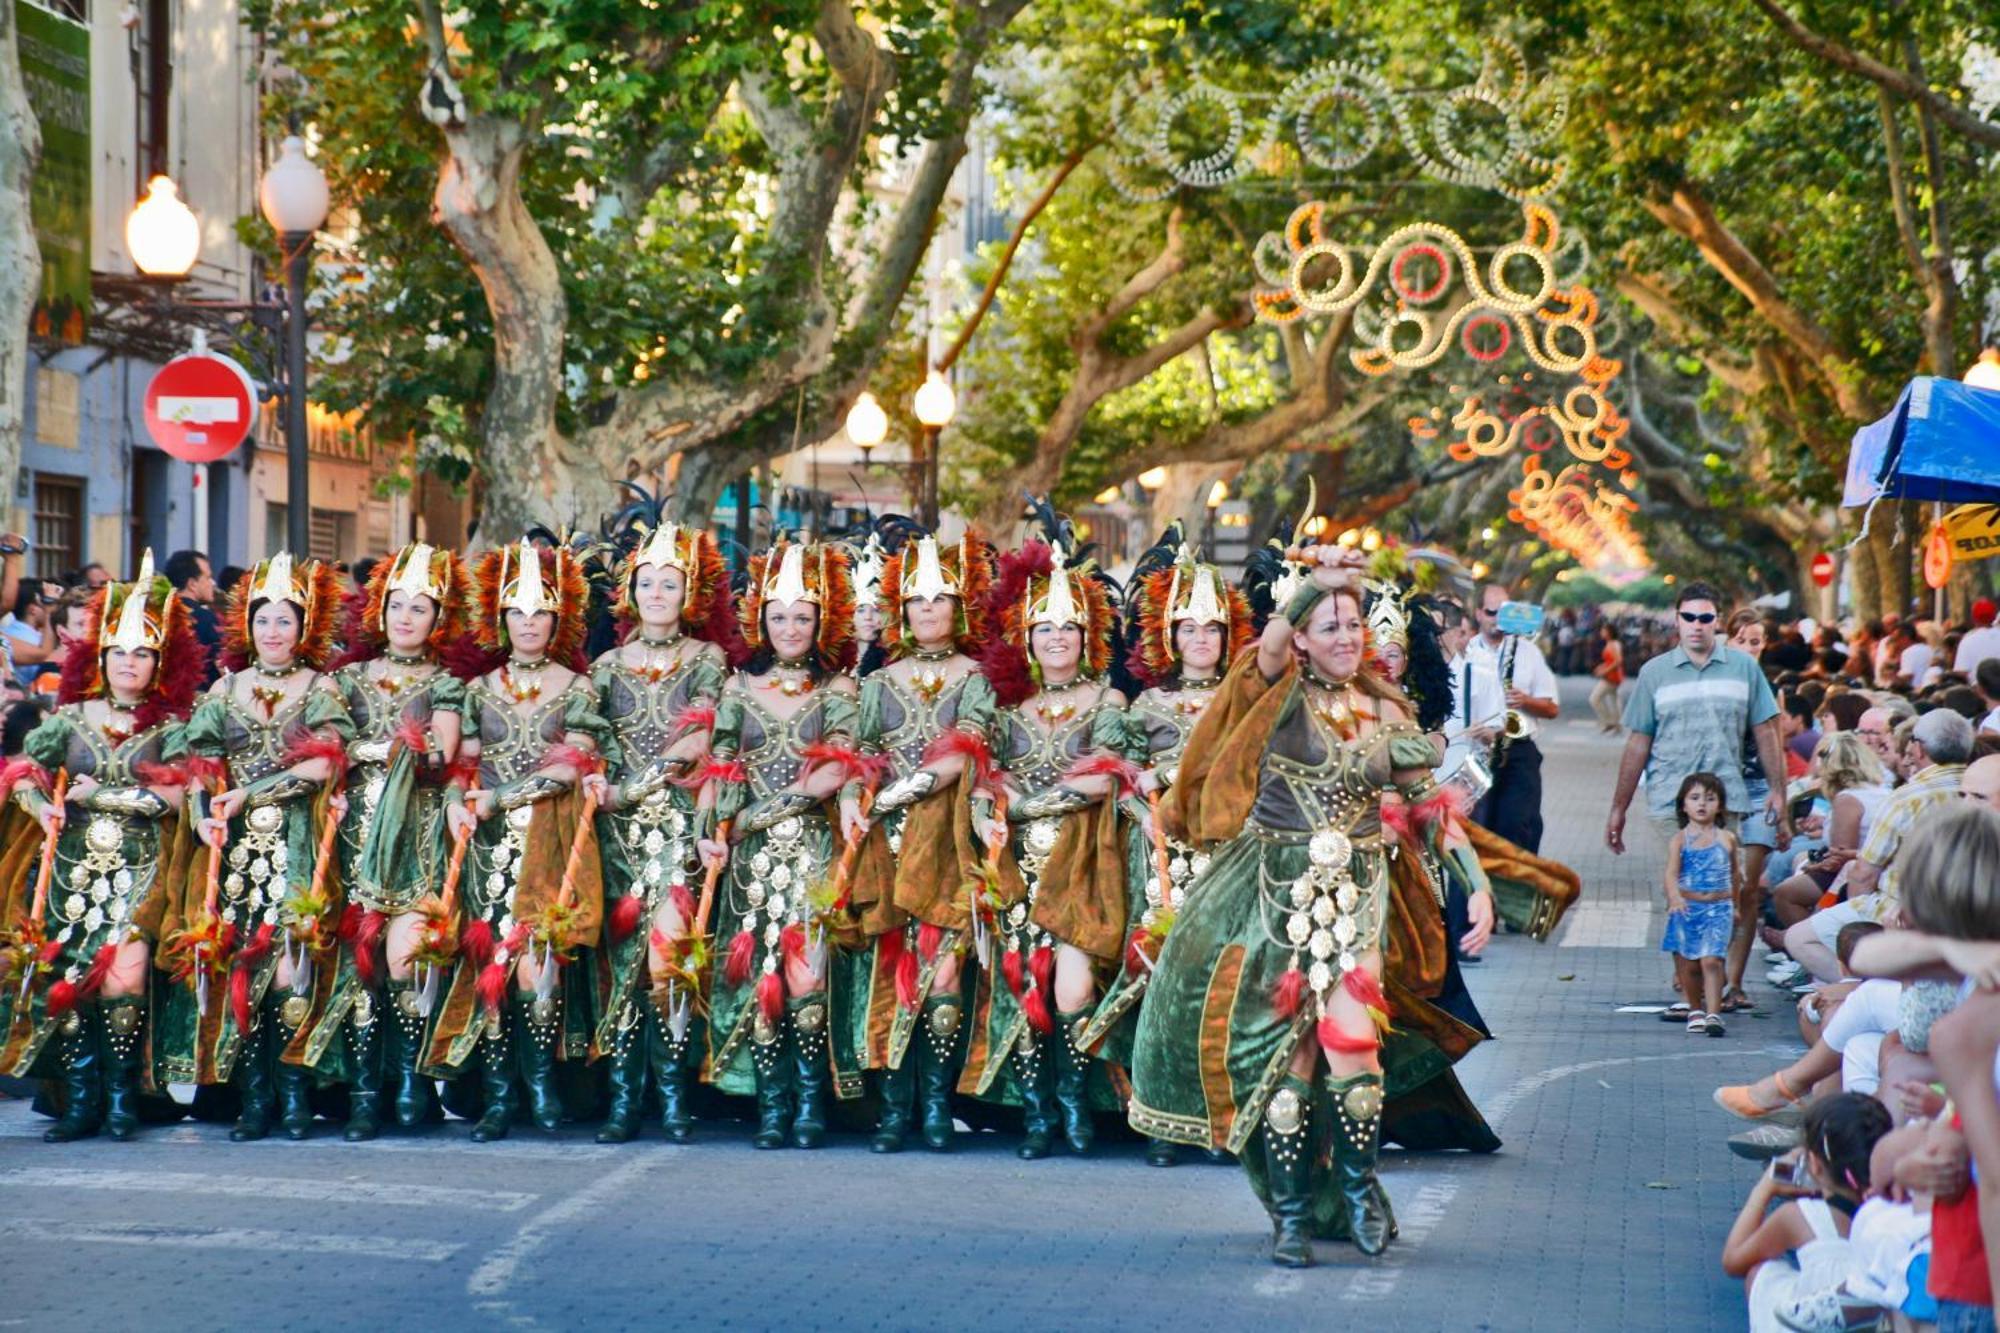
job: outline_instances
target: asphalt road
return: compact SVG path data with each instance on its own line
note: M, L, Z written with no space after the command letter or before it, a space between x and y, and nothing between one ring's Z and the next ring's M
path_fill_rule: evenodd
M328 1126L310 1143L228 1144L225 1127L183 1123L127 1144L44 1145L26 1103L0 1100L0 1247L7 1255L0 1322L44 1330L144 1324L167 1329L525 1328L882 1329L1357 1327L1371 1330L1674 1330L1742 1327L1742 1290L1716 1267L1722 1236L1755 1174L1723 1146L1732 1126L1707 1100L1712 1086L1762 1072L1796 1050L1784 1008L1753 986L1764 1012L1739 1018L1724 1041L1697 1038L1619 1005L1663 1002L1669 970L1659 953L1658 842L1636 817L1634 851L1612 859L1600 835L1619 744L1589 722L1580 682L1566 682L1566 715L1545 733L1547 852L1580 868L1586 896L1552 943L1499 937L1469 983L1499 1038L1474 1051L1459 1072L1507 1145L1494 1157L1385 1155L1383 1174L1402 1224L1402 1239L1376 1261L1328 1244L1316 1270L1282 1271L1265 1262L1268 1222L1235 1169L1204 1164L1149 1170L1129 1144L1085 1160L1016 1161L1009 1138L979 1134L952 1155L873 1156L856 1136L814 1153L752 1151L742 1125L705 1126L697 1144L597 1147L587 1126L549 1137L525 1127L504 1144L471 1145L461 1124L349 1146Z

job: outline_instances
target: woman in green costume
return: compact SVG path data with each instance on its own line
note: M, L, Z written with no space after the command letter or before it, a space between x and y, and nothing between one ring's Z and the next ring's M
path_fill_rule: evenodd
M1369 669L1358 554L1334 546L1304 552L1311 573L1265 626L1256 653L1237 663L1197 727L1183 758L1168 813L1171 830L1200 844L1219 843L1163 946L1140 1017L1129 1119L1146 1135L1236 1151L1274 1219L1273 1261L1294 1267L1312 1263L1312 1238L1346 1236L1371 1256L1385 1249L1396 1227L1376 1171L1383 1089L1377 1025L1388 1022L1380 975L1391 888L1381 818L1383 792L1397 788L1422 811L1433 794L1437 749L1416 724L1408 700Z
M689 882L699 883L696 801L687 777L705 758L727 666L723 646L730 642L733 610L723 561L712 534L662 521L646 530L619 570L619 615L624 641L598 659L591 673L600 712L612 728L621 762L615 781L601 773L584 778L596 803L610 907L598 963L609 975L609 995L599 1014L594 1046L608 1058L611 1095L606 1122L595 1137L599 1143L625 1143L636 1134L649 1081L658 1088L665 1134L680 1143L692 1135L689 1051L699 1049L694 1012L699 982L680 972L681 950L696 911Z
M577 951L596 943L603 918L601 864L579 779L596 768L611 736L580 655L590 595L578 557L567 548L540 550L526 540L485 554L474 581L473 630L485 658L466 688L460 757L447 790L446 823L454 840L469 840L459 880L441 911L462 918L456 960L428 1038L427 1067L448 1077L462 1076L477 1061L483 1109L469 1136L480 1143L508 1136L524 1082L536 1126L552 1133L565 1117L554 1074L557 1060L586 1060L593 1014L583 968L568 966Z
M351 1065L350 1108L344 1135L351 1142L375 1138L386 1118L380 1099L386 1074L395 1078L391 1115L404 1128L437 1117L434 1083L422 1070L425 1021L437 989L434 969L420 986L414 954L427 917L419 908L437 890L445 866L444 777L458 750L465 686L445 668L440 657L464 635L465 570L455 554L418 542L377 561L348 628L346 651L332 673L354 724L338 848L347 900L341 973L323 1022L308 1045L331 1042L344 1024Z
M0 1008L0 1072L23 1077L46 1072L60 1078L65 1093L63 1115L43 1135L48 1142L66 1142L104 1132L117 1141L131 1137L138 1122L136 1103L142 1085L150 1087L147 980L168 897L185 773L163 761L200 686L205 656L186 608L165 578L154 578L148 550L136 581L109 585L91 604L64 663L59 706L26 738L25 757L0 769L0 790L9 791L56 844L43 917L32 920L41 839L23 837L8 858L27 867L0 890L0 923L24 930L13 942L26 980L9 973ZM57 946L46 965L36 962L37 944ZM51 799L58 780L66 786L61 804Z
M783 542L752 561L738 614L752 657L727 682L718 711L702 803L719 821L698 843L705 867L725 866L714 902L714 937L721 949L711 986L706 1077L720 1090L757 1097L758 1127L752 1141L758 1149L819 1148L826 1137L830 1095L860 1096L858 1072L836 1087L832 1042L828 935L832 903L818 900L835 867L832 800L859 764L850 744L854 721L853 640L853 594L848 554L833 545Z
M862 681L856 739L862 754L887 760L886 784L873 793L856 781L843 792L841 811L846 840L862 839L847 892L851 921L867 946L855 956L858 981L842 1019L865 1067L878 1072L882 1108L870 1149L884 1153L901 1151L914 1119L931 1151L949 1151L954 1140L951 1094L963 1002L960 994L970 905L960 848L970 851L965 787L988 761L984 741L962 729L964 695L979 671L973 655L985 637L985 596L993 575L987 545L969 534L949 546L928 535L913 539L887 562L880 587L884 611L882 642L887 662Z
M329 808L327 790L343 769L352 725L339 689L322 671L331 656L341 603L337 573L319 561L296 567L287 553L261 563L239 583L223 615L223 661L228 669L197 706L169 758L186 758L202 847L184 871L179 909L164 935L164 952L174 974L190 983L170 990L156 1042L160 1080L237 1086L242 1110L230 1138L250 1142L267 1136L275 1107L288 1138L303 1139L311 1132L313 1082L339 1080L338 1060L309 1061L307 1046L326 1013L338 969L339 883L320 863Z
M1107 590L1088 567L1069 568L1062 547L1032 541L1001 559L988 611L995 628L978 679L967 689L960 706L961 724L982 728L999 776L1004 815L989 795L974 800L973 823L995 858L978 917L982 963L960 1091L991 1100L1020 1100L1024 1132L1017 1154L1026 1161L1048 1156L1058 1126L1071 1151L1084 1155L1092 1146L1091 1058L1078 1043L1097 998L1100 971L1108 973L1124 948L1128 917L1124 831L1114 797L1137 777L1126 757L1125 696L1109 685L1113 618Z
M1131 758L1143 766L1134 795L1126 797L1128 882L1137 890L1132 896L1133 927L1116 976L1081 1037L1083 1047L1129 1070L1137 1019L1158 950L1184 900L1185 890L1208 864L1208 852L1168 837L1153 815L1162 794L1172 787L1189 735L1220 684L1224 671L1248 650L1252 636L1249 606L1215 566L1198 563L1176 525L1135 568L1128 607L1130 633L1129 669L1145 687L1126 711ZM1155 1137L1147 1144L1146 1161L1156 1167L1171 1167L1178 1159L1173 1142Z

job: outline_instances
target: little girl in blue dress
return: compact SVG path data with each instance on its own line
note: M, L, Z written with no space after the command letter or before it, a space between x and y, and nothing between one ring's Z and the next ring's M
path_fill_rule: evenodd
M1721 824L1727 813L1724 789L1718 776L1704 772L1688 775L1678 791L1676 809L1680 830L1670 842L1666 860L1665 889L1669 911L1662 949L1675 955L1678 985L1690 1009L1686 1031L1720 1038L1726 1029L1719 1015L1724 979L1724 963L1734 926L1734 901L1740 874L1737 840Z

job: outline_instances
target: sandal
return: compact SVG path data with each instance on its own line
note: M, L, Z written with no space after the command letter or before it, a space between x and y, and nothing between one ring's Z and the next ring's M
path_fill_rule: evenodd
M1715 1014L1709 1014L1706 1019L1705 1027L1707 1036L1713 1038L1720 1038L1725 1036L1725 1026L1723 1020Z
M1717 1088L1713 1094L1713 1099L1720 1108L1739 1118L1754 1121L1775 1117L1790 1107L1798 1105L1803 1099L1791 1090L1780 1072L1772 1076L1782 1101L1777 1107L1765 1107L1758 1104L1752 1092L1754 1085L1736 1085Z
M1719 1013L1731 1013L1754 1010L1754 1003L1740 986L1728 988L1724 993Z
M1703 1011L1695 1010L1690 1012L1686 1025L1686 1031L1691 1034L1706 1033L1709 1016Z
M1670 1023L1685 1021L1691 1012L1690 1006L1685 1001L1677 1001L1666 1007L1660 1014L1661 1021Z

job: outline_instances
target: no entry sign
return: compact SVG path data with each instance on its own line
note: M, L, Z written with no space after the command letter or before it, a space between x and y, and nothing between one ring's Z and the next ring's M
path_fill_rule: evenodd
M1836 573L1836 562L1829 553L1823 552L1815 556L1810 565L1811 576L1816 584L1821 587L1831 586Z
M157 372L147 388L144 405L145 424L153 441L170 455L194 463L214 462L228 455L247 439L257 421L257 401L252 379L241 365L227 356L211 353L197 353L174 358Z

